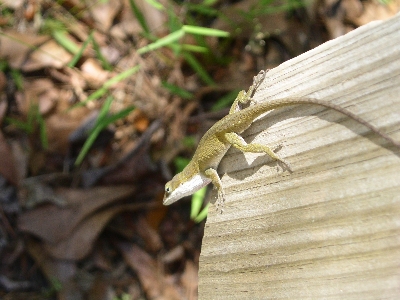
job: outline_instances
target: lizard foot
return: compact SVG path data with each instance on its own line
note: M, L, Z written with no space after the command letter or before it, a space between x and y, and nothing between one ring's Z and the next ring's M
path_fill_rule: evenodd
M217 196L217 200L215 204L216 205L216 209L217 213L219 211L221 215L223 213L223 209L225 200L225 195L223 191L222 190L218 190Z
M284 146L280 145L279 146L273 149L273 151L275 155L274 159L279 162L282 167L283 171L287 170L291 173L293 173L293 171L290 163L286 160L277 155L276 152L277 152L282 149L282 147Z
M288 161L283 159L281 159L277 160L281 163L283 171L287 170L291 173L293 173L293 171L291 165Z

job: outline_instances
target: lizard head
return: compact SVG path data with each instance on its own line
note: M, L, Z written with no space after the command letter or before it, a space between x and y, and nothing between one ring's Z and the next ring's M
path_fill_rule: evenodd
M165 192L163 202L164 205L169 205L173 203L186 196L188 196L194 193L212 181L210 179L200 174L196 174L189 178L185 178L182 174L183 173L179 173L173 177L171 181L167 182L165 186Z

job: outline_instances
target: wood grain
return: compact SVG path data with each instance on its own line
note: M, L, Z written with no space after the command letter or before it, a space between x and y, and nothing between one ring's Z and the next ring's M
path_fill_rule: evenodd
M277 147L280 155L291 163L294 172L285 171L267 156L256 154L243 154L231 148L220 164L219 171L226 194L226 200L223 214L216 213L211 207L206 226L200 259L199 284L199 299L400 299L400 150L355 121L335 111L313 105L299 105L273 111L258 119L243 135L247 142L255 142ZM333 102L366 120L400 142L400 15L389 20L371 23L293 59L268 72L266 78L254 96L256 102L285 97L310 97Z

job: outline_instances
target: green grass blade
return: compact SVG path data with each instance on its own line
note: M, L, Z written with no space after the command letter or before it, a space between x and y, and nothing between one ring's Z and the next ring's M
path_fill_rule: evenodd
M214 82L207 72L197 60L194 56L187 52L182 52L182 54L185 59L192 68L206 84L210 85L214 85Z
M32 133L34 129L33 126L34 126L34 122L36 118L36 108L37 104L34 104L30 103L30 104L27 117L27 124L28 124L30 128L29 133Z
M113 123L118 120L123 118L130 114L135 108L134 106L130 106L130 107L124 109L111 116L108 116L105 120L106 124L104 127L108 126L109 124Z
M21 121L10 117L5 117L6 124L7 123L13 125L17 128L22 130L28 133L31 133L32 131L32 126L26 122Z
M188 25L184 25L183 27L182 25L182 30L186 33L202 35L208 36L223 37L228 37L230 36L229 32L224 31L216 29L209 28L196 26Z
M10 74L16 86L19 91L22 91L24 86L23 81L23 77L20 71L15 69L11 69L10 72Z
M182 44L184 45L181 45L182 50L191 51L189 52L204 53L208 53L209 51L209 49L205 47L201 46L186 44Z
M235 89L217 100L217 102L211 107L211 111L217 111L230 106L236 98L240 90L239 89Z
M93 48L96 54L96 56L101 62L102 67L106 70L110 71L114 68L112 66L106 59L102 54L100 50L100 48L96 40L93 38L92 40Z
M146 2L158 10L163 10L165 9L163 5L157 1L155 0L145 0Z
M208 211L210 203L208 203L203 209L194 219L194 220L196 223L200 223L202 221L207 217L208 213Z
M57 42L59 44L69 52L75 55L79 52L79 47L67 37L66 31L60 30L56 30L52 32L52 35L53 37Z
M106 119L107 115L109 112L111 105L113 101L113 97L112 96L108 96L105 101L99 113L99 115L96 122L95 127L99 126L100 123L105 119ZM103 129L105 126L102 128Z
M97 90L88 96L85 100L74 105L70 108L67 110L70 110L77 107L86 105L89 102L97 99L101 97L107 93L108 89L104 87L101 87L101 88Z
M191 160L183 157L178 156L178 157L175 158L174 161L175 168L177 173L181 172L187 165L190 161Z
M184 34L184 30L178 30L160 39L159 39L155 42L141 48L137 50L138 53L142 55L142 54L155 50L164 46L166 46L175 42L182 38Z
M167 89L168 89L170 93L177 95L182 98L184 99L188 99L193 98L193 94L183 89L178 86L171 84L165 81L162 81L162 86Z
M89 151L91 147L100 133L102 129L101 127L95 127L93 131L91 133L88 138L85 142L74 164L76 166L81 164L84 158Z
M112 85L125 79L137 72L140 68L140 66L135 66L119 74L118 74L104 83L102 87L94 92L90 95L89 95L87 99L81 102L76 104L70 108L68 110L85 105L89 102L99 98L106 94L108 90Z
M195 137L191 136L186 136L181 140L182 146L183 144L186 149L191 148L195 148L197 144L197 139L196 141Z
M213 5L219 0L204 0L202 4L202 5L209 6Z
M93 32L91 32L86 40L82 45L78 52L76 53L72 59L68 64L67 66L71 68L73 68L82 56L82 55L84 51L87 47L89 43L93 40Z
M188 6L187 7L188 11L197 13L211 17L217 16L219 13L219 11L218 10L211 7L206 6L202 4L198 4L190 3L186 5Z
M182 23L179 17L176 13L174 8L172 5L168 5L167 12L166 10L168 18L167 19L167 24L166 24L169 31L169 32L173 32L177 31L181 29L183 24Z
M122 118L126 117L128 114L136 108L132 106L122 110L117 113L113 115L109 116L108 115L113 99L110 95L104 103L97 118L95 125L84 144L75 162L75 165L79 165L87 154L98 136L101 132L104 129L110 124Z
M40 138L42 147L45 149L48 149L48 140L46 128L44 120L41 114L40 113L38 105L37 108L37 120L39 127Z
M197 217L204 202L204 200L207 189L208 188L204 187L203 188L195 192L192 197L191 208L190 217L192 220L196 218Z
M129 77L139 71L140 67L141 66L136 66L129 69L122 72L123 73L118 74L112 78L105 82L103 86L108 89L109 88L116 83L117 83Z
M89 151L91 147L100 133L107 125L104 124L104 119L106 118L110 108L113 99L110 95L105 101L100 111L95 124L84 144L75 162L75 165L79 165L83 160L86 155Z
M147 24L144 16L140 10L136 5L134 1L135 0L129 0L132 12L135 16L137 19L143 30L146 34L150 34L150 30Z

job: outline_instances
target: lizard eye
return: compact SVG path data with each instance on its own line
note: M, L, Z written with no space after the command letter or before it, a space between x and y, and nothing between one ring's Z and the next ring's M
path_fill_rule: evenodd
M165 192L169 194L171 190L172 189L168 186L165 187Z

